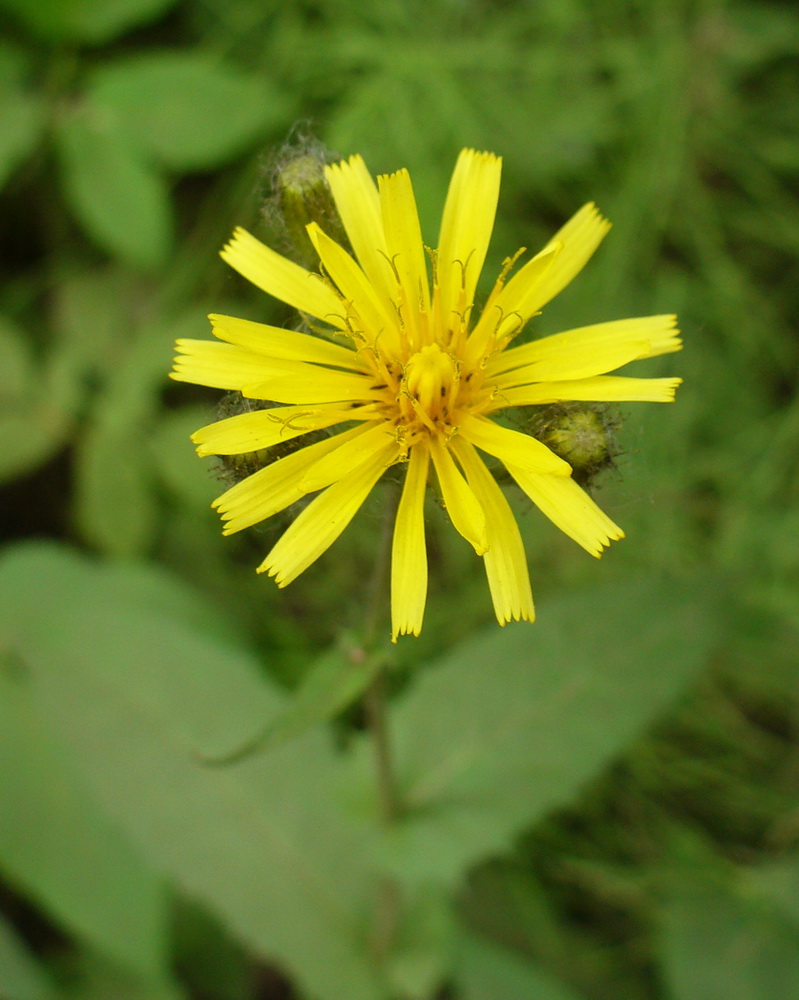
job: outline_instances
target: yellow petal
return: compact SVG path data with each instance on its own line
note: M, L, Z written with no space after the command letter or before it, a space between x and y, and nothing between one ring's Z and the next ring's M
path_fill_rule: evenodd
M472 444L506 463L510 462L532 471L567 476L571 475L571 467L539 441L524 433L503 427L488 419L480 417L466 416L461 422L459 429L464 438Z
M329 548L347 526L395 455L392 443L369 456L362 466L343 479L331 486L312 501L285 532L259 567L257 572L265 572L274 577L279 588L287 586Z
M392 425L381 419L377 422L367 423L359 430L358 434L308 468L303 478L302 485L307 492L313 492L326 487L348 475L361 464L368 455L377 451L384 451L387 441L394 441L396 450L395 459L399 458L401 449Z
M401 170L393 174L380 176L378 180L381 210L389 255L399 283L396 298L402 304L401 315L408 329L412 349L418 349L422 342L422 317L429 313L430 301L426 259L416 204L408 170Z
M241 389L244 395L254 399L261 399L290 404L315 404L350 401L365 401L378 398L379 392L373 389L375 377L332 370L297 362L289 372L246 384ZM288 367L292 362L283 362Z
M422 625L427 592L427 558L424 525L424 505L429 463L429 453L424 441L411 448L403 490L395 522L392 550L391 595L392 641L396 641L397 635L408 634L419 635Z
M345 327L341 305L336 295L320 277L273 251L242 228L237 228L228 244L222 249L220 256L236 271L263 291L296 308L341 329Z
M355 154L346 160L327 166L325 171L338 211L355 254L367 277L386 305L390 302L393 283L381 217L379 195L375 184L362 158Z
M206 426L195 432L191 437L200 456L245 454L283 443L308 432L358 418L358 412L354 408L328 405L315 407L299 406L287 406L254 411L233 416Z
M608 350L608 363L590 374L600 374L613 370L626 362L615 363L617 354L622 357L626 349L631 355L627 360L638 360L680 350L682 345L676 325L677 316L671 315L658 315L606 322L574 329L539 339L503 352L488 362L485 373L490 376L517 368L540 365L542 374L530 381L589 377L585 375L562 374L563 371L578 370L583 363L587 352L594 352L598 358L602 350Z
M501 489L472 446L461 438L454 438L450 446L457 456L471 486L485 513L488 549L484 557L487 576L495 612L500 625L512 620L533 621L535 617L534 606L524 547L517 523Z
M307 493L302 484L302 477L308 468L326 454L339 447L359 432L359 428L355 428L307 446L259 470L221 495L212 505L217 508L225 524L223 534L229 535L251 526L272 516L303 497Z
M502 162L500 158L491 153L465 149L460 153L450 184L443 214L438 245L436 273L441 317L445 323L450 323L453 311L460 314L471 306L492 233L499 193Z
M511 278L496 298L494 305L505 316L515 312L525 321L558 294L582 269L610 228L610 223L602 217L593 204L587 204L566 223L543 250L558 250L550 265L543 273L523 268Z
M613 346L595 345L587 346L581 351L547 359L503 373L494 377L494 385L501 392L508 388L535 382L549 382L559 380L574 380L590 378L616 369L647 354L647 346L645 342L614 345Z
M507 389L498 394L492 404L494 409L514 406L535 405L570 400L622 402L629 401L673 402L676 389L682 382L682 378L631 378L619 376L599 376L591 378L570 381L548 382Z
M209 316L215 336L227 343L277 359L312 362L336 366L358 371L368 371L357 352L322 338L234 317L213 314Z
M169 375L174 380L231 390L239 390L249 382L261 381L271 378L284 376L292 371L291 362L272 359L268 356L224 343L180 338L176 343L178 354L174 360L174 369Z
M476 365L486 355L493 351L496 345L508 340L517 335L531 314L523 314L510 308L513 300L502 301L504 289L494 289L474 329L468 339L466 350L466 364ZM559 245L545 249L529 261L516 276L531 285L541 281L551 267L560 250Z
M431 453L438 478L444 503L451 520L457 531L471 543L478 555L483 555L487 549L486 527L484 512L474 493L457 467L448 449L436 438L432 438L430 443Z
M624 533L571 478L532 473L506 463L508 470L525 493L556 526L594 556L599 557L610 541L624 538Z
M312 223L307 226L308 234L321 260L324 269L339 289L347 303L350 323L357 340L361 338L372 346L377 339L389 350L396 349L399 344L396 328L396 316L387 310L365 273L343 248L325 234L317 224Z

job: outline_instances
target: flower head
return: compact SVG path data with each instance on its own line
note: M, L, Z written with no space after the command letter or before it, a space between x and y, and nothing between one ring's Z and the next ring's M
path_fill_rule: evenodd
M498 622L535 618L524 548L514 516L481 452L501 462L524 492L557 526L595 556L623 533L571 479L571 466L538 440L495 420L504 409L570 401L672 401L679 378L637 379L606 374L630 362L681 349L673 315L663 315L601 323L512 346L528 321L579 273L610 227L592 203L582 207L538 254L510 276L519 254L506 263L479 315L474 306L475 291L491 237L499 190L501 162L495 155L466 149L459 156L446 199L438 244L429 269L410 178L406 169L373 180L360 156L326 167L326 176L354 256L312 222L306 229L322 263L317 275L277 254L240 228L221 253L228 264L258 287L328 327L313 336L226 316L210 316L217 341L180 340L173 378L228 390L274 404L213 423L192 435L200 455L236 455L267 449L308 434L313 442L274 461L231 488L215 501L229 535L274 515L308 494L317 493L273 547L257 570L273 576L280 587L290 584L336 540L389 466L404 465L404 483L395 521L392 556L392 635L420 632L426 598L427 574L423 503L432 466L451 522L483 558ZM338 432L319 441L311 432L334 427Z

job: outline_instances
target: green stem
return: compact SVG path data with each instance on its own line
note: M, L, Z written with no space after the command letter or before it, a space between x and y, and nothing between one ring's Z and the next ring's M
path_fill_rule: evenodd
M397 821L402 811L394 767L388 721L388 680L386 666L380 666L365 693L363 701L367 727L371 740L381 817L387 827ZM383 620L395 516L400 496L400 488L394 485L388 498L365 617L362 650L364 657L374 655L378 643L378 631ZM399 922L401 905L399 884L396 879L388 876L380 880L371 939L373 952L379 964L384 962L392 948Z
M387 823L394 822L401 812L391 750L387 711L387 696L388 688L386 667L379 667L364 696L364 706L367 728L371 736L382 819ZM375 562L365 620L362 644L364 657L373 655L378 641L377 636L386 602L386 590L395 515L400 496L399 488L394 486L388 499L377 556Z
M401 812L392 757L387 715L387 680L385 667L380 667L364 696L364 706L368 729L371 735L382 820L388 824L394 822Z

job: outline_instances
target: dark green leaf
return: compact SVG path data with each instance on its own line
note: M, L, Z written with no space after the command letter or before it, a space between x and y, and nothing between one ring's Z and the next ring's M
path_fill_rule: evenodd
M41 968L38 961L28 950L9 924L0 915L0 995L5 1000L56 1000L56 991L45 970Z
M218 469L219 460L215 458L199 461L189 436L200 427L206 425L212 417L207 406L185 406L178 410L162 414L150 442L150 447L154 468L164 483L177 498L190 507L209 511L211 501L223 491L226 486L220 481ZM218 518L208 521L218 530Z
M406 878L457 879L464 869L488 852L506 849L514 833L564 804L669 705L702 668L718 627L715 603L707 588L645 579L631 583L617 583L540 608L537 623L492 627L479 637L456 648L426 674L397 707L392 721L401 794L408 808L406 819L384 842L387 862Z
M62 379L52 358L44 370L38 370L24 333L5 320L0 318L0 356L3 360L0 370L0 440L4 441L0 453L0 481L9 479L28 471L47 459L60 444L67 432L70 422L67 394L72 378Z
M43 131L44 123L44 108L38 99L22 91L6 90L0 93L0 188L10 175L33 151Z
M154 977L162 973L165 965L166 906L159 879L140 860L117 829L99 811L71 769L63 748L49 735L48 728L31 699L24 670L12 669L13 661L0 671L0 865L7 877L32 896L64 928L129 968Z
M673 1000L797 1000L799 996L799 933L775 911L755 897L740 893L736 886L704 885L699 877L683 881L672 881L670 894L662 912L662 970Z
M293 740L339 713L355 701L366 689L377 672L386 662L381 654L368 657L362 661L354 658L345 644L325 655L311 668L286 709L272 720L254 739L244 744L227 757L212 763L226 763L246 757L255 752L266 752Z
M46 3L36 0L2 0L1 6L18 17L28 29L50 41L79 41L95 44L106 42L134 26L150 21L174 4L176 0L50 0Z
M397 994L407 1000L425 1000L436 995L450 972L455 931L451 900L446 892L436 888L428 887L404 899L400 920L397 927L389 962L388 977Z
M30 348L23 333L4 318L0 317L0 356L4 360L0 369L0 406L4 409L13 404L19 404L23 396L33 388L34 366Z
M537 1000L577 1000L576 994L520 955L475 936L464 933L460 941L454 977L459 990L459 1000Z
M794 857L783 861L774 863L752 871L748 875L747 881L756 890L772 901L794 924L799 932L799 861Z
M164 263L170 247L172 223L169 196L163 180L144 160L142 153L117 131L116 124L95 111L69 117L60 124L57 134L65 191L69 204L91 236L109 252L134 267L149 268Z
M63 989L64 1000L186 1000L184 992L167 977L156 981L134 976L127 971L90 952L79 952L68 955L62 963Z
M0 567L0 597L10 617L10 643L29 667L46 714L68 742L93 793L148 858L187 892L223 917L234 932L257 952L288 964L308 992L325 1000L377 1000L381 996L361 936L366 908L373 904L374 886L366 864L363 837L339 812L340 775L337 758L321 731L267 755L257 755L232 768L207 768L200 756L221 756L242 744L282 707L282 698L268 686L252 658L187 626L183 617L133 597L131 588L120 585L123 569L111 574L51 546L10 553Z
M161 53L135 56L96 71L90 93L93 104L110 114L129 137L168 167L178 171L209 169L226 161L245 150L286 116L287 101L266 79L243 74L199 53Z
M77 459L76 520L82 536L101 551L119 557L143 554L154 540L157 525L157 510L147 465L144 461L136 426L126 428L99 422L86 431L81 441Z

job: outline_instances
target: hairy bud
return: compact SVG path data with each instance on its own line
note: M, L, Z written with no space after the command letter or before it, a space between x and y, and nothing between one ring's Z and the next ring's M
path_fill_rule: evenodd
M324 232L341 245L347 246L348 242L324 172L325 165L341 159L317 140L305 132L295 131L294 135L272 155L269 170L269 193L264 206L264 216L273 233L273 241L284 254L308 269L316 269L320 260L306 232L306 225L316 222Z
M618 413L601 404L577 402L546 406L533 411L529 432L572 466L574 480L583 485L589 484L598 473L611 466L618 453L616 441L616 431L619 425Z

